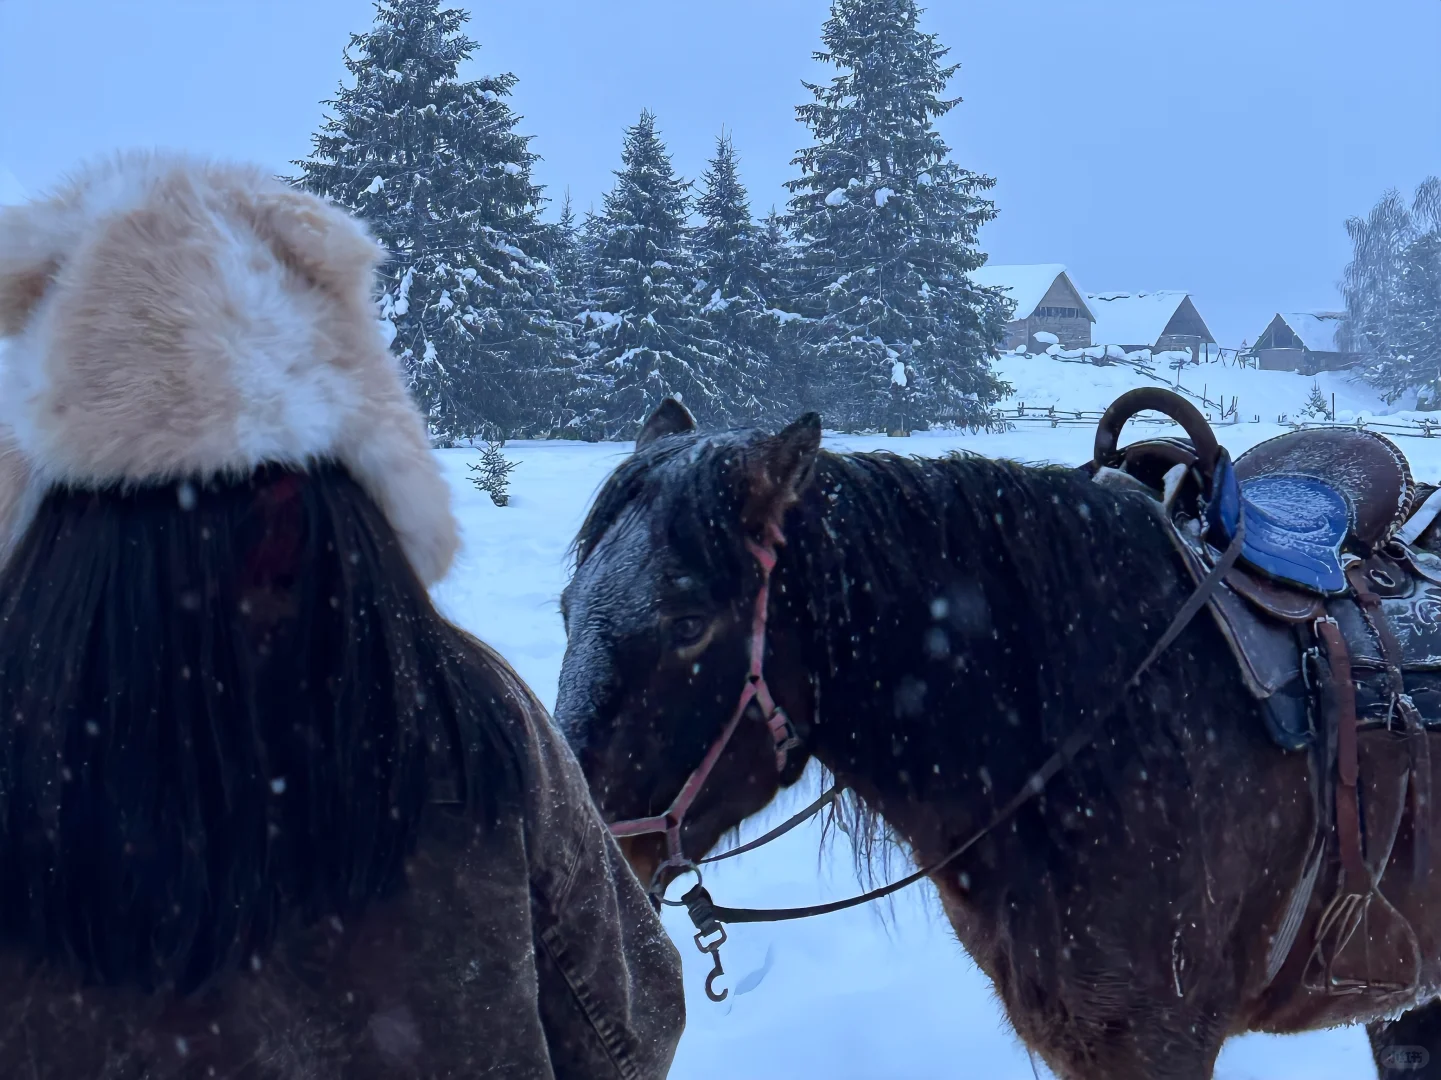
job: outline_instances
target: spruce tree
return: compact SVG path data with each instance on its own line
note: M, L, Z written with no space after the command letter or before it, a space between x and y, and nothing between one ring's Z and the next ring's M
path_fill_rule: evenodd
M1306 402L1300 411L1301 416L1317 420L1332 420L1330 403L1320 387L1318 381L1314 381Z
M534 379L530 396L536 401L532 407L537 423L537 433L552 436L570 434L574 415L570 404L576 389L577 355L583 344L579 317L587 306L589 284L588 269L569 189L564 194L558 221L542 226L541 250L551 273L550 307L555 337L551 363L543 368Z
M801 360L807 355L802 349L806 321L795 311L794 300L797 276L797 257L784 219L774 206L757 229L757 272L760 290L769 303L765 313L772 323L766 363L764 399L773 404L787 420L794 418L815 395L811 389L811 374Z
M385 268L381 315L436 440L442 443L525 434L545 429L550 421L538 413L548 396L546 381L559 352L551 272L539 256L542 237L537 215L542 191L531 180L532 154L507 101L517 80L508 74L461 82L456 72L478 45L461 31L469 16L459 9L442 9L438 0L377 0L375 24L367 33L352 35L345 62L356 83L325 103L330 111L295 182L351 210L366 220L392 256Z
M569 322L587 307L588 271L580 228L568 188L563 197L558 221L546 227L546 258L553 272L557 296L563 316Z
M716 152L701 179L703 190L695 205L703 220L692 237L700 305L741 396L731 399L729 415L736 422L755 423L765 418L779 418L781 409L769 392L768 367L779 330L779 323L769 309L774 282L769 279L763 235L752 219L748 196L739 176L738 163L731 138L723 134L718 138Z
M587 438L630 438L665 396L679 397L701 423L714 427L729 424L732 401L743 400L743 380L727 363L692 297L694 276L685 243L689 185L676 176L656 128L654 115L647 110L626 132L616 186L605 197L603 213L588 220L593 293L589 309L584 314L586 345L581 360L573 403L575 429Z
M996 215L993 204L981 196L995 181L955 165L933 124L960 101L942 96L959 65L941 64L948 50L919 28L916 0L834 0L817 58L839 69L828 85L805 84L815 99L796 110L815 138L794 160L803 175L789 184L791 228L802 253L799 309L812 320L807 337L814 378L828 421L849 429L925 425L936 420L983 426L1002 388L990 369L1003 335L1004 310L997 294L974 285L967 275L986 259L976 246L978 228Z
M775 310L783 310L793 290L795 271L795 252L783 217L773 205L766 217L760 222L757 232L757 244L759 249L758 264L766 295L776 306Z

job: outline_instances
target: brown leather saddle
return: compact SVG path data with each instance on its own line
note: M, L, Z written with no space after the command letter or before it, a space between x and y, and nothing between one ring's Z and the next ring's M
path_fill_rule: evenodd
M1313 785L1323 825L1291 912L1273 947L1272 978L1289 953L1325 850L1338 852L1347 896L1361 921L1385 867L1377 861L1395 837L1371 837L1371 864L1357 793L1357 736L1372 727L1409 735L1411 769L1408 782L1416 874L1428 871L1429 730L1441 730L1441 559L1431 548L1441 502L1437 488L1416 485L1402 451L1381 435L1361 429L1337 428L1289 432L1258 445L1233 462L1195 406L1168 390L1146 387L1125 394L1102 416L1092 461L1084 469L1098 482L1145 491L1156 499L1174 547L1198 584L1240 530L1242 554L1207 604L1277 745L1314 756ZM1118 436L1126 421L1144 409L1162 412L1178 422L1189 437L1149 439L1118 448ZM1357 931L1354 924L1344 932L1337 954ZM1327 993L1338 991L1327 964Z

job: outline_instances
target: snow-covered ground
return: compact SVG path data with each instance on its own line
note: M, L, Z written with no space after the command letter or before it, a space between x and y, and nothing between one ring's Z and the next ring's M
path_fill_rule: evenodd
M886 908L855 910L790 924L733 927L723 954L731 996L723 1005L710 1004L701 989L709 966L690 941L693 931L682 912L666 919L685 961L690 1020L672 1076L680 1080L767 1080L828 1076L837 1080L1030 1079L1033 1068L998 1009L988 984L957 944L929 886L914 888ZM510 507L499 509L466 481L477 452L441 451L465 532L464 554L435 594L444 611L502 651L548 705L553 704L564 639L556 601L567 574L566 550L596 489L629 448L627 444L515 443L506 449L518 461ZM781 907L850 895L858 885L845 842L820 853L818 829L808 826L759 851L712 869L706 880L720 903ZM1247 1036L1228 1044L1217 1070L1219 1080L1371 1080L1374 1076L1362 1030L1353 1028L1289 1037ZM1035 424L993 435L922 434L905 441L880 437L827 437L830 449L890 449L932 456L962 447L996 457L1078 464L1089 458L1093 429ZM1240 397L1242 414L1273 421L1220 427L1218 434L1234 455L1281 430L1274 417L1298 412L1312 388L1308 376L1207 366L1184 371L1185 386ZM1142 379L1127 369L1018 358L1005 360L1003 374L1017 386L1013 402L1095 411ZM1325 394L1335 393L1338 413L1388 411L1369 390L1332 373L1318 379ZM1419 480L1441 483L1441 439L1406 439L1403 444ZM746 826L743 839L757 835L814 793L814 776L799 793Z
M1238 418L1250 424L1257 416L1263 424L1275 424L1281 415L1297 420L1315 384L1329 403L1334 393L1337 420L1348 423L1361 415L1408 417L1420 415L1402 411L1411 402L1403 400L1390 407L1368 386L1355 382L1347 372L1323 372L1311 378L1287 371L1265 371L1213 363L1183 367L1179 384L1194 395L1230 408L1234 397ZM1176 373L1167 369L1153 379L1143 378L1134 368L1120 364L1098 367L1088 363L1060 361L1047 356L1020 356L1005 354L997 368L998 374L1014 388L1002 405L1012 408L1020 405L1090 411L1104 409L1121 393L1137 385L1174 385ZM1202 410L1218 417L1219 411L1213 407Z

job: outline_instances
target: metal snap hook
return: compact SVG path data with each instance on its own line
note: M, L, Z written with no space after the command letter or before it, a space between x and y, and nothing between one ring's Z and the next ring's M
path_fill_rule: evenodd
M713 968L705 980L704 988L709 999L718 1003L724 1001L728 996L729 990L715 991L713 985L716 978L725 974L720 956L719 949L728 940L724 927L717 924L712 932L713 939L704 943L702 939L708 936L705 931L698 932L694 937L697 948L703 954L709 953L713 959Z

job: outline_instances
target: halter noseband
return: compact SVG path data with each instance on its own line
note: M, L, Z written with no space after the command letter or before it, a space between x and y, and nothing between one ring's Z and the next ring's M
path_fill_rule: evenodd
M654 893L663 871L672 867L683 870L694 869L694 863L685 857L681 844L680 833L684 819L752 703L756 704L773 740L777 772L784 770L790 750L801 746L794 727L785 712L775 701L766 682L763 670L765 652L770 579L777 561L777 547L786 541L776 522L767 522L763 544L747 539L746 546L760 567L761 584L756 598L751 631L749 670L733 714L698 766L694 769L669 807L660 815L617 822L610 825L611 834L618 837L665 833L668 857L657 868L650 888Z

